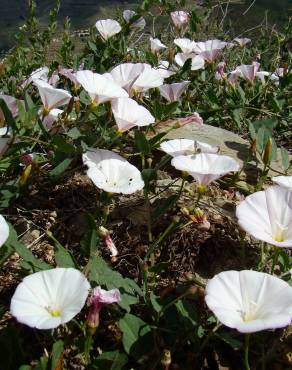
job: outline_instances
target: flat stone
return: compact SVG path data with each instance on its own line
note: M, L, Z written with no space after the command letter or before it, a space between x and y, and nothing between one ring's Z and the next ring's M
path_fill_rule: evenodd
M238 135L227 130L205 124L201 126L195 123L190 123L186 125L170 131L166 136L167 139L177 139L181 138L197 140L216 146L220 148L220 154L229 156L237 160L243 169L241 178L245 180L248 183L252 184L256 181L259 170L256 165L256 160L249 162L246 166L245 162L248 156L250 146L249 142ZM280 150L278 150L277 156L277 160L271 162L271 169L269 172L269 177L278 175L283 172ZM171 127L175 121L168 121L164 124L159 124L159 132L163 129ZM258 167L262 169L263 165L259 162ZM289 159L292 159L291 155Z

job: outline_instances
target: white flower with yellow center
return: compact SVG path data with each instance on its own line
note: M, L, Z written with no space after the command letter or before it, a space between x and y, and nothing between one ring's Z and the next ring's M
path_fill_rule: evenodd
M52 329L68 322L80 312L86 301L90 289L90 285L85 276L79 271L73 268L57 268L35 273L24 278L17 288L11 300L10 312L19 322L38 329Z
M260 272L247 270L241 271L228 271L222 272L214 276L207 284L205 301L208 307L213 312L220 322L229 327L234 328L243 333L250 333L270 329L282 328L290 324L292 316L292 287L286 282L274 276Z
M290 248L292 247L292 193L291 189L280 186L272 186L264 191L260 191L246 197L246 199L237 206L236 214L239 224L244 230L255 238L266 242L274 246Z

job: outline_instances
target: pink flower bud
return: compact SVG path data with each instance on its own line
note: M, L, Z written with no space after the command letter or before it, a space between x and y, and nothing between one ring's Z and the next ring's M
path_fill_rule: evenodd
M108 230L102 226L98 228L98 231L99 235L110 251L112 257L116 257L118 255L118 251L110 235L110 234L109 230Z
M190 123L196 123L201 126L203 125L203 120L199 113L195 112L191 115L186 117L179 120L178 123L179 126L182 127Z
M89 311L87 318L87 324L90 329L94 332L99 325L99 314L104 304L108 304L117 303L121 301L120 293L118 289L113 289L109 291L103 290L100 286L93 289L91 296L88 301Z

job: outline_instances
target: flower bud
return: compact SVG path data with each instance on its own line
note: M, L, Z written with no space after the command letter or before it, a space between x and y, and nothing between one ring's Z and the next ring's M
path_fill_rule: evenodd
M266 166L270 161L272 152L273 144L272 140L273 139L269 138L266 144L263 155L263 162Z

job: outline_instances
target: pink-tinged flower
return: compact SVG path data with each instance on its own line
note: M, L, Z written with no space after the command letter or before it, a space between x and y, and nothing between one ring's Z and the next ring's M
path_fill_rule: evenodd
M89 313L87 319L87 324L90 329L94 333L99 325L99 315L102 308L105 304L120 303L121 299L120 293L118 289L114 289L107 291L99 287L93 288L93 290L88 303L89 309Z
M218 320L228 327L237 329L240 333L250 333L270 329L275 329L285 327L291 323L292 311L292 287L286 282L274 276L261 272L246 270L241 271L224 271L214 276L207 284L205 301L210 310L214 313Z
M239 163L235 160L228 156L209 153L201 153L196 155L180 156L174 157L171 162L172 166L181 171L187 172L198 182L199 186L206 186L217 179L225 175L230 172L235 172L239 171L240 167Z
M236 84L238 79L238 75L236 71L232 71L229 75L228 78L228 82L234 87Z
M56 108L55 108L51 110L48 115L45 116L43 120L43 124L48 130L52 130L53 128L53 124L57 121L59 117L64 111L60 109Z
M108 19L104 20L98 20L95 25L98 31L104 40L107 40L117 34L120 33L121 29L121 25L116 21L111 19Z
M260 191L247 196L244 201L237 206L236 213L240 227L255 238L261 240L278 247L291 248L292 246L292 193L291 189L280 186L272 186L264 191Z
M190 123L195 123L201 126L203 125L203 118L198 114L200 113L195 112L194 113L186 117L182 118L178 120L178 124L181 128L182 127Z
M89 70L84 70L82 71L77 71L76 76L77 80L87 92L92 100L95 104L99 104L107 102L112 100L116 98L124 97L128 97L127 92L123 89L116 83L105 76L93 72Z
M124 10L123 12L123 16L124 20L128 23L130 23L130 27L133 28L143 29L146 25L146 22L144 18L142 17L138 18L137 20L133 21L132 20L137 14L135 11L131 10Z
M150 46L151 52L155 54L158 53L159 53L160 50L165 49L168 47L162 43L158 38L154 38L150 37Z
M226 63L225 62L222 62L218 63L218 64L216 68L215 77L218 80L220 80L225 77L225 72L224 72L226 65Z
M120 98L112 100L112 111L119 130L121 132L128 130L136 126L140 127L149 125L155 122L155 118L151 114L144 106L140 105L134 100L130 98Z
M188 13L184 11L173 11L175 12L171 12L171 18L173 22L175 27L179 30L185 27L189 22L190 18L189 13Z
M62 89L57 89L53 87L46 82L41 80L35 80L34 83L38 89L44 108L44 112L48 113L49 112L53 109L58 107L61 106L68 104L71 98L72 98L71 94L67 91Z
M221 53L222 49L226 47L229 44L226 42L224 42L220 40L215 39L213 40L208 40L204 42L195 42L194 44L193 51L197 54L204 58L205 61L210 63L214 61Z
M0 100L3 99L11 113L14 118L17 116L18 112L18 103L19 101L13 97L8 95L0 94ZM2 123L5 121L4 112L3 114L1 107L0 110L0 123Z
M75 88L79 88L80 86L79 82L77 81L76 72L72 69L62 68L59 70L59 74L65 77L71 81L74 84Z
M111 254L111 257L115 257L118 255L118 251L110 235L110 234L109 230L102 226L101 225L98 229L98 233L109 250Z
M169 102L171 102L178 101L186 89L190 82L191 81L182 81L182 82L170 84L165 84L159 87L160 94Z
M241 65L236 68L234 72L239 76L243 78L248 81L253 82L255 79L259 70L260 64L256 62L252 62L254 63L250 65Z
M241 46L242 47L251 42L251 39L247 38L234 38L234 41L238 43L240 47Z

